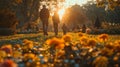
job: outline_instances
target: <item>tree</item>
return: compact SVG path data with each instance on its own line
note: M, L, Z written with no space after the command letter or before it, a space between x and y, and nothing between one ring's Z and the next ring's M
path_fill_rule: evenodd
M83 6L83 10L85 11L87 16L89 19L90 20L93 22L95 22L97 15L99 17L99 21L102 22L108 22L115 23L119 23L120 19L119 20L120 14L120 10L119 6L116 6L114 10L113 11L109 10L105 11L103 7L97 7L96 4L91 1L89 2Z
M91 1L90 0L87 4L83 5L83 11L85 11L85 13L90 21L92 21L92 23L94 23L96 19L96 17L100 17L99 21L101 22L105 21L106 13L107 12L103 9L105 8L97 7L96 4Z
M94 27L98 29L101 28L101 23L99 19L99 17L97 17L95 23L94 22Z
M5 35L14 34L16 30L16 26L18 22L16 17L14 13L12 11L6 10L1 10L0 13L0 35Z
M107 22L114 23L120 23L120 8L119 7L115 7L117 8L113 11L108 11L107 10L105 19Z
M0 0L0 9L7 9L12 10L14 6L16 6L21 3L22 3L22 0Z
M30 23L36 21L39 17L39 10L40 2L39 4L40 0L22 0L22 3L17 6L16 7L15 11L16 10L17 17L19 18L20 22L19 26L20 28L26 23Z
M109 8L110 10L114 10L116 7L120 6L120 0L96 0L97 5L100 7L105 7L107 11Z
M63 18L63 22L66 23L67 23L68 27L72 29L76 27L82 26L82 25L88 21L88 20L84 12L83 10L82 12L82 8L78 5L75 5L71 7L66 10L64 15Z

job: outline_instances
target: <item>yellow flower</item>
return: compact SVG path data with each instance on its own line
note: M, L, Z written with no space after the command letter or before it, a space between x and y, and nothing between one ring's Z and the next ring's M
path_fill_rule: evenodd
M120 52L120 45L116 44L115 46L114 44L114 50L118 50L116 51Z
M16 44L14 47L14 48L19 49L20 48L20 44Z
M23 39L24 46L25 46L30 49L34 48L32 47L34 46L32 41L25 39L24 41Z
M7 56L6 52L4 51L0 51L0 58L3 58Z
M106 44L105 47L109 49L114 49L114 47L113 43L108 43L110 44Z
M27 53L29 54L24 54L24 59L34 59L35 57L35 55L31 53Z
M93 61L93 65L96 67L107 67L108 62L108 58L104 56L100 56L98 57Z
M102 34L98 36L98 39L102 42L104 42L108 40L108 34Z
M85 36L84 36L80 38L80 42L83 46L87 46L88 40L89 39Z
M18 51L14 51L13 53L13 57L16 58L23 56L22 55L22 53Z
M72 36L67 34L68 35L64 35L62 39L66 42L71 42L72 40Z
M113 54L113 50L107 49L109 48L104 48L101 53L103 56L112 56Z
M120 40L116 40L115 43L116 44L120 45Z
M84 33L80 32L78 34L79 38L80 37L84 36Z
M51 47L58 49L63 49L64 47L64 41L61 39L55 38L51 38L53 39L48 39L46 42L46 44L50 46Z

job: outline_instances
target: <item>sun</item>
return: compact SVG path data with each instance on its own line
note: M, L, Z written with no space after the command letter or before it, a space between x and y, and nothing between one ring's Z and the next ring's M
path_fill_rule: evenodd
M64 0L64 2L58 2L60 3L56 5L60 8L58 8L59 10L58 9L58 14L60 18L61 21L64 14L65 14L65 10L71 7L72 6L78 4L76 5L81 5L81 6L86 3L87 3L88 0ZM53 16L54 14L53 13L56 9L53 5L51 8L51 14L49 15Z
M58 12L60 19L61 21L62 19L62 18L65 12L65 9L60 9Z
M58 10L58 12L60 19L61 20L65 12L65 9L70 7L76 4L81 5L85 4L85 2L86 4L88 0L65 0L65 2L63 4L64 7L63 8Z

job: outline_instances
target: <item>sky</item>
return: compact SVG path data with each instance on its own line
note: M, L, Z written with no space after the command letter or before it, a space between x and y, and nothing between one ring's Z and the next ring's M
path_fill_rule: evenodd
M68 7L76 4L81 5L87 3L88 0L65 0L64 5L64 6Z

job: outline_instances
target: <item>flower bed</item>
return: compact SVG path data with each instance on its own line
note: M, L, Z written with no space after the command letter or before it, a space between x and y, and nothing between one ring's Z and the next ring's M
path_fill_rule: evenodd
M35 40L29 39L22 39L20 43L14 45L10 44L5 44L0 47L0 67L99 67L97 66L104 67L113 67L117 66L119 67L120 63L120 40L118 39L111 40L111 37L114 37L107 34L103 34L96 36L92 36L85 34L81 33L77 33L77 36L75 33L75 38L73 34L68 34L61 37L49 37L44 39L40 37L40 39L32 38Z

